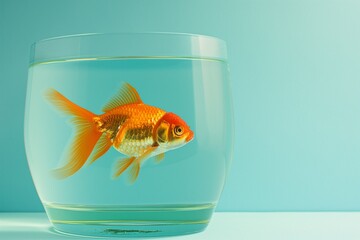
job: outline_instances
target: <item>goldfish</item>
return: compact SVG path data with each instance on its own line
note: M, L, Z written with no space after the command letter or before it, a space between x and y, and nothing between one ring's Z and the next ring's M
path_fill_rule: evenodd
M53 170L56 177L63 179L68 177L74 174L82 168L87 161L90 165L100 158L112 147L127 157L118 160L114 165L114 170L113 177L116 178L128 169L130 183L134 183L138 177L141 166L148 158L155 157L157 163L160 163L164 158L166 152L183 146L191 141L194 137L194 133L183 119L171 112L167 112L159 108L145 104L141 99L136 89L127 83L123 83L118 91L102 109L103 113L98 115L91 112L86 109L79 106L72 102L63 95L54 89L49 89L46 94L46 98L59 110L66 114L71 116L71 121L74 127L75 133L66 155L66 163L61 167Z

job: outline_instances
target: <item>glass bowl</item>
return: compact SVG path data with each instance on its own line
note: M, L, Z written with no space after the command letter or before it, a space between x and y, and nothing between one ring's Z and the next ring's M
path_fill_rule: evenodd
M33 180L42 203L55 230L66 233L91 236L150 237L188 234L204 230L208 224L221 194L232 157L233 135L233 122L230 85L225 42L219 39L207 36L169 33L115 33L111 34L85 34L46 39L32 45L28 79L25 120L25 141L27 157Z

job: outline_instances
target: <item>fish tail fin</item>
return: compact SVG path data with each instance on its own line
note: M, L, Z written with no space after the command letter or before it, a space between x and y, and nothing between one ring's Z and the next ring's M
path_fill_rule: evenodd
M129 158L121 159L116 162L114 168L115 171L113 175L113 178L117 178L118 177L134 162L135 158L136 157L131 157Z
M96 115L72 102L57 91L51 88L46 94L47 99L56 107L63 112L73 117L71 120L75 128L75 136L71 144L67 154L66 164L64 166L54 170L55 176L59 178L64 178L68 177L72 175L80 169L85 163L89 157L102 134L97 128L94 119Z

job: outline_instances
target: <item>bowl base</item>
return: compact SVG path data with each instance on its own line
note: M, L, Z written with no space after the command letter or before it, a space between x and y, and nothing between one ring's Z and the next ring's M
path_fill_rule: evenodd
M153 237L182 235L200 232L206 228L213 212L215 204L179 205L116 206L94 206L72 205L62 205L61 204L44 204L45 208L50 220L57 231L68 234L92 236L115 237Z

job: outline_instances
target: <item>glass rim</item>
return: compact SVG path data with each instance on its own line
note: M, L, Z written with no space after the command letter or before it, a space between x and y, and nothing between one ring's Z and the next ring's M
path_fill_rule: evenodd
M217 37L206 35L189 33L167 32L110 32L106 33L86 33L58 36L37 40L31 46L30 65L38 63L57 61L95 59L130 58L191 58L206 59L222 61L227 61L227 50L225 41Z
M73 37L81 37L97 35L140 35L142 34L147 35L151 34L156 35L175 35L199 37L210 38L219 41L224 42L224 40L218 37L202 34L189 33L177 32L156 32L158 31L153 32L149 31L150 32L92 32L75 34L61 35L59 36L49 37L37 40L36 41L32 43L32 45L40 43L45 41L61 39Z

